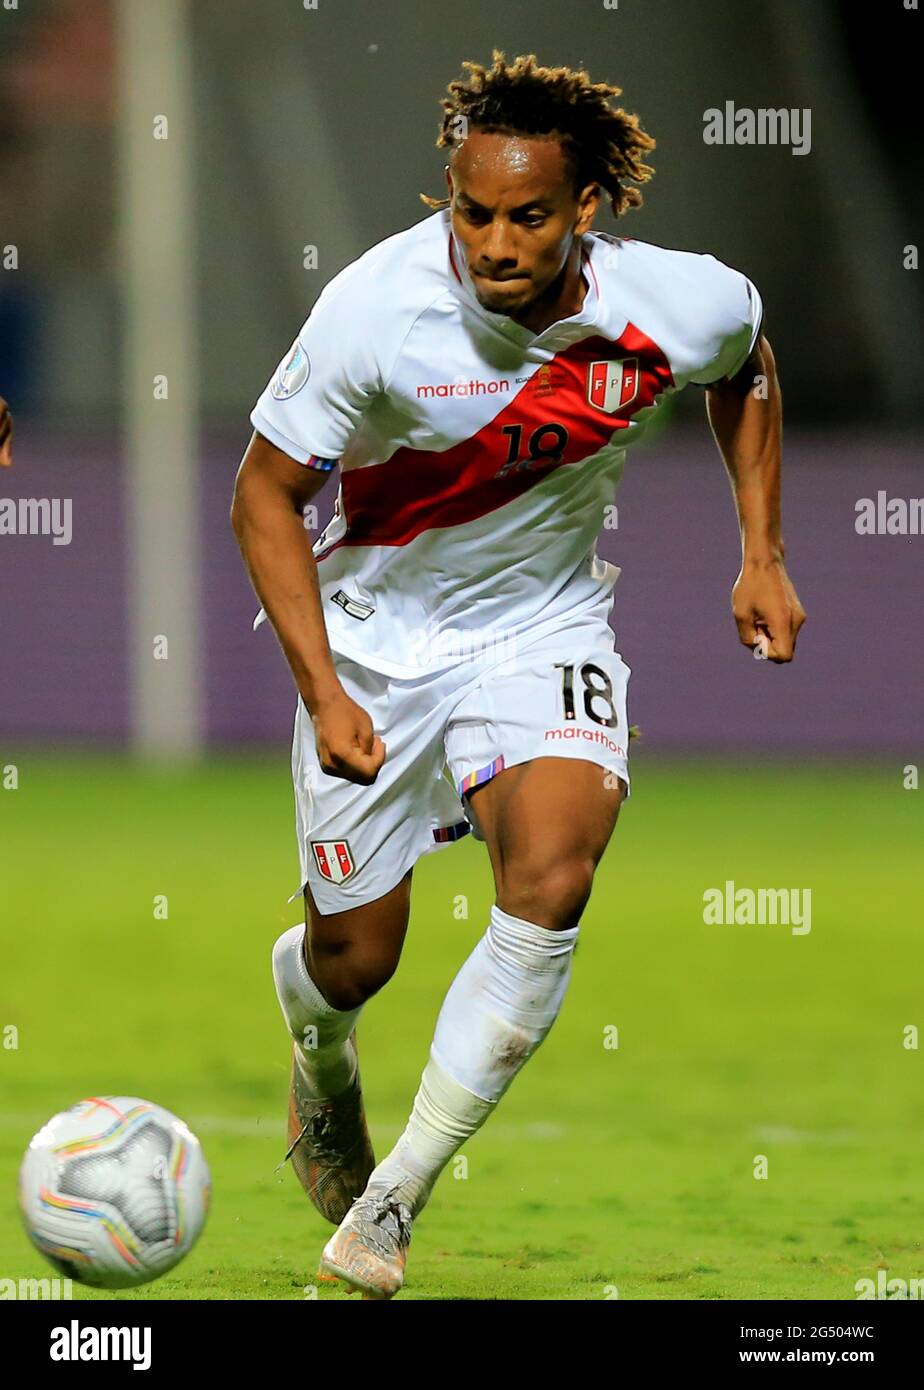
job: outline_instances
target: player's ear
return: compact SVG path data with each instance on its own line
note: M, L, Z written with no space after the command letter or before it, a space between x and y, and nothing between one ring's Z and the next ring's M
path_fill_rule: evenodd
M581 192L578 199L579 214L575 229L575 235L581 235L590 229L600 203L601 193L599 184L594 183L586 186Z

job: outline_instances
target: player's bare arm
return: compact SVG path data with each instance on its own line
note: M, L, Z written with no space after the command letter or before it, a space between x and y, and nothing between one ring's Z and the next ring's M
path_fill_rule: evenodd
M348 696L336 674L322 611L316 563L303 523L303 508L322 487L326 475L295 461L255 431L238 470L231 511L231 520L251 581L281 644L301 696L312 718L320 763L324 773L364 785L374 782L386 751L367 713Z
M782 664L793 659L797 637L806 615L786 571L781 526L780 485L782 417L781 395L772 349L762 334L744 367L731 379L723 379L708 386L706 400L709 422L732 483L741 532L742 566L732 594L733 611L741 642L752 648L765 636L767 659Z
M12 416L6 401L0 398L0 467L6 468L12 466Z

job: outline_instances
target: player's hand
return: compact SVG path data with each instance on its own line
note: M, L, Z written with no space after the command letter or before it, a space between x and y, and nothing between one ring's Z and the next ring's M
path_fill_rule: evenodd
M745 561L732 592L732 607L741 642L752 649L759 646L765 659L778 663L786 663L793 659L796 641L806 615L785 569L784 562L780 559L763 562Z
M384 761L386 750L381 738L374 733L373 724L367 713L342 690L338 695L313 709L312 714L317 751L322 772L361 785L368 785L374 782Z
M0 468L10 467L12 463L12 417L6 401L0 397Z

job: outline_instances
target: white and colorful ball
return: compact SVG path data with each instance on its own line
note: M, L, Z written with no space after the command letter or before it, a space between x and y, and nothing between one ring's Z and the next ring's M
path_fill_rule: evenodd
M188 1127L169 1110L136 1097L91 1097L54 1116L32 1139L21 1164L19 1190L22 1215L31 1241L62 1275L91 1286L116 1289L146 1283L173 1268L192 1248L203 1228L209 1205L210 1174L200 1143Z

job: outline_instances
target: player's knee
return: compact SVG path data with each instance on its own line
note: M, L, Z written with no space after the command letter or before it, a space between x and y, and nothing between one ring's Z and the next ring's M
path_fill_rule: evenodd
M509 914L551 929L565 930L577 924L590 896L595 865L590 857L574 856L560 862L549 864L524 864L504 873L499 896L499 906Z
M392 977L397 967L397 961L383 955L361 956L337 957L324 971L324 978L319 984L324 997L332 1008L342 1011L358 1008L382 988Z

